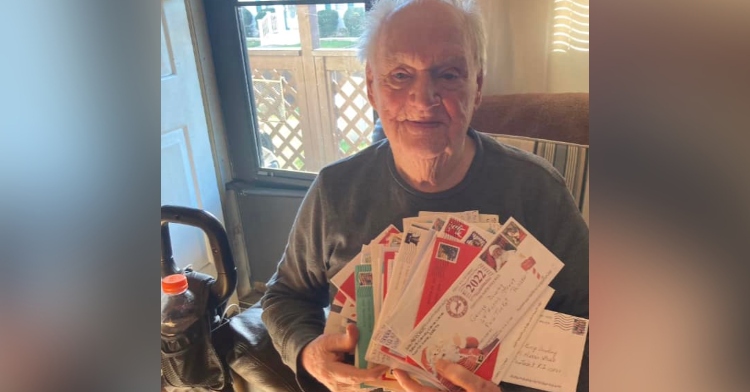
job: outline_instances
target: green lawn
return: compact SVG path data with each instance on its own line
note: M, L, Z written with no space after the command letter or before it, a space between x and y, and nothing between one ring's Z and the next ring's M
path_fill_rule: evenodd
M321 48L327 49L332 48L353 48L356 44L356 40L336 39L321 39ZM256 38L246 38L247 46L249 48L256 48L260 47L260 40ZM292 44L290 45L281 45L265 46L262 48L298 48L301 46L298 44Z

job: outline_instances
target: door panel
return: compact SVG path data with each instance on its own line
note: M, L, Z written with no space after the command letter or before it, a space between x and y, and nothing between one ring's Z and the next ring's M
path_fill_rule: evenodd
M161 67L161 203L192 207L208 211L224 222L213 152L209 136L206 114L196 62L196 58L185 0L162 0ZM215 270L210 262L207 240L199 229L178 225L170 225L175 259L180 268L192 263L195 270L215 275Z

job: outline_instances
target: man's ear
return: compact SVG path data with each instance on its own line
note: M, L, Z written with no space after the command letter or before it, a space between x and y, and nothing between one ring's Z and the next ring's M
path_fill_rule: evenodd
M367 97L369 102L375 111L377 111L377 106L373 94L373 87L374 81L373 72L368 62L365 67L366 77Z
M484 78L484 72L481 68L477 74L477 90L475 98L475 108L479 106L482 100L482 90Z

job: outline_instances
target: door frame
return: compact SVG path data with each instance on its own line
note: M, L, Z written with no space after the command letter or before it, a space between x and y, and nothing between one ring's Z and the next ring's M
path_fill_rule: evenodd
M228 235L238 275L237 291L229 303L238 303L237 297L243 297L251 292L251 274L245 241L236 192L226 187L234 178L229 154L225 127L222 115L211 46L209 37L204 5L202 0L184 0L185 2L202 98L206 117L210 143L216 172L217 183L224 217L217 217L223 221Z

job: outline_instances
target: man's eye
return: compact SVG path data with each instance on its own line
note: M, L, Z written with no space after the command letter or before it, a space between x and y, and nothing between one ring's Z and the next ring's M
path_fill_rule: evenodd
M407 74L403 72L397 72L393 74L393 78L397 80L404 80L408 78L408 74Z
M459 75L458 75L454 73L447 73L442 75L442 78L450 81L455 80L459 78Z

